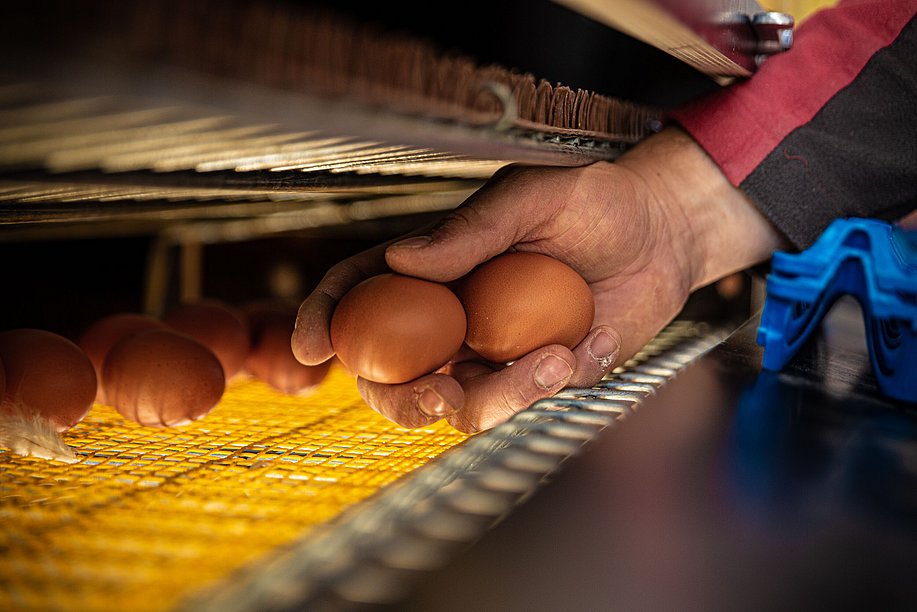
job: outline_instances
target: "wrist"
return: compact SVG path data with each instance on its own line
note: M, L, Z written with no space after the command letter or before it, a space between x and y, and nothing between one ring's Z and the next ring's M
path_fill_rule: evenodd
M735 272L746 269L767 260L774 251L788 246L786 240L741 190L733 186L719 168L699 145L679 128L670 127L642 142L616 161L640 176L653 196L652 200L661 207L675 252L680 253L690 276L691 291Z

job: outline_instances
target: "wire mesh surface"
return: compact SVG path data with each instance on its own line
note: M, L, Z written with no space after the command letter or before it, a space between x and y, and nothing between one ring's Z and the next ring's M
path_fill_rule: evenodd
M64 437L81 461L69 465L0 452L0 585L0 609L125 610L169 610L187 596L311 530L469 437L443 423L416 430L401 429L366 407L348 374L334 368L315 395L304 397L282 395L256 380L234 382L216 409L204 419L184 428L156 429L133 425L108 406L95 405L86 419Z
M262 563L250 565L227 580L185 602L179 612L287 612L295 610L330 612L364 612L368 609L398 609L398 603L425 573L436 569L480 537L538 489L560 465L606 429L628 418L646 399L727 335L728 330L692 321L674 321L632 358L591 388L568 388L550 398L541 399L501 424L458 445L379 492L370 502L351 506L332 522L319 526L306 536L277 551Z
M477 538L537 488L545 477L605 428L621 420L684 367L723 338L724 331L678 320L592 389L570 389L538 402L491 430L475 436L462 435L444 422L413 430L398 427L367 408L348 374L334 368L315 395L303 398L278 393L256 380L234 382L217 408L205 418L185 428L153 429L131 424L109 407L97 405L65 438L81 460L72 466L0 452L0 600L0 609L24 610L253 611L304 609L340 610L367 604L392 603L423 572L439 566L452 552Z

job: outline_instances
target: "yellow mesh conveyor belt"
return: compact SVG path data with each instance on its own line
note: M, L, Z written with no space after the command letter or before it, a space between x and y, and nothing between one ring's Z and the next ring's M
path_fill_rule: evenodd
M352 379L341 370L334 368L316 393L308 397L287 396L251 379L232 383L218 407L205 418L187 427L171 429L145 428L124 420L114 409L99 405L64 438L81 460L74 465L18 456L0 449L0 610L164 610L284 544L289 543L469 437L442 423L415 431L399 428L366 407Z

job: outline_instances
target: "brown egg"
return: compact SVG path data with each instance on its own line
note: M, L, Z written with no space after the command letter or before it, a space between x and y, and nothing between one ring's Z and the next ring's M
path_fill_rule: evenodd
M306 395L312 393L326 377L332 364L331 360L312 366L305 365L296 360L291 347L291 339L296 317L296 305L261 303L246 305L243 309L247 316L252 334L252 346L245 367L255 377L281 392L293 395Z
M210 412L220 400L225 388L225 379L222 366L212 351L190 336L168 328L152 328L126 337L112 347L104 360L102 382L107 400L125 417L142 425L159 427L183 425L200 418Z
M116 313L104 317L96 321L85 330L78 340L78 344L85 352L94 366L98 380L102 379L102 368L105 357L112 346L122 339L132 334L148 329L165 327L165 323L152 316L139 313ZM104 387L101 383L98 387L96 400L102 403L106 403Z
M78 345L63 336L44 330L32 329L15 329L0 333L0 355L5 373L5 392L3 400L4 407L11 407L39 414L55 425L58 431L65 431L83 419L91 408L97 389L97 378L90 359Z
M247 359L251 343L248 322L243 313L234 307L219 300L205 299L182 304L169 311L163 320L171 327L193 337L212 350L222 364L227 382L239 372Z
M331 324L331 341L336 354L348 370L368 380L390 384L403 383L434 371L446 364L460 348L465 334L466 320L461 304L453 292L445 285L402 275L389 273L372 277L355 286L341 299L334 312Z
M569 266L549 256L534 253L519 252L500 255L478 266L457 284L456 291L460 298L468 319L465 343L483 357L498 363L513 361L538 348L551 344L560 344L572 349L585 338L592 326L595 308L591 290L583 278Z

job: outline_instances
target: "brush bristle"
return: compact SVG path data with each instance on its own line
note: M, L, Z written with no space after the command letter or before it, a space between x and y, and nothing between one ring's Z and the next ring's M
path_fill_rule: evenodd
M603 134L614 139L632 139L643 135L646 123L657 113L638 105L542 79L498 65L477 65L474 60L458 53L445 53L429 40L388 31L334 13L273 2L237 3L213 0L193 3L165 1L139 4L139 11L151 11L160 16L158 20L140 16L134 19L145 26L146 37L133 39L135 49L149 56L167 57L172 62L206 71L221 70L224 76L260 82L282 88L358 97L367 102L445 118L485 123L504 115L503 101L489 92L488 83L498 83L514 94L515 114L521 122L538 126ZM163 14L176 16L172 19L162 19ZM149 28L149 23L157 23L158 29Z
M514 125L524 129L538 129L621 142L634 142L646 135L663 114L652 108L547 80L498 65L481 65L461 53L443 51L432 40L388 30L324 8L276 0L247 1L219 0L150 0L143 2L52 3L56 9L43 11L43 31L56 37L53 44L66 46L70 55L84 50L103 58L139 62L148 66L165 65L290 91L346 97L404 113L473 124L491 124L507 116L506 99L492 94L494 82L512 94ZM49 18L67 24L60 29L48 27Z

